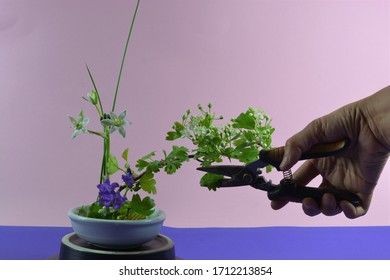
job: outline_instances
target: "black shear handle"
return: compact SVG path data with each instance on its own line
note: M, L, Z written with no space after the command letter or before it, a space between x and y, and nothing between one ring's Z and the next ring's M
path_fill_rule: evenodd
M325 193L329 193L333 195L336 199L337 203L344 200L348 201L356 207L358 206L362 206L362 203L360 199L357 195L350 192L341 190L325 188L317 188L302 186L294 182L292 183L284 183L282 179L282 182L278 185L276 185L268 191L268 198L271 200L287 200L291 202L296 202L301 203L304 198L309 197L315 199L318 204L321 205L322 198Z

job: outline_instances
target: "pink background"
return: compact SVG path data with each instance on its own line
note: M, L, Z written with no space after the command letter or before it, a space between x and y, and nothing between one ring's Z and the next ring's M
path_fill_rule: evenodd
M230 118L251 106L263 108L272 118L275 129L273 146L283 145L286 139L313 119L370 94L389 84L390 75L389 64L389 1L292 1L218 0L143 0L141 4L128 54L118 101L118 110L129 109L128 117L133 123L127 130L128 137L123 141L117 133L113 138L114 152L118 153L128 146L133 159L155 150L168 149L172 144L164 141L166 133L188 108L195 109L198 103L213 103L216 112ZM41 225L70 226L66 213L69 208L94 200L100 167L102 143L96 136L84 135L72 141L68 114L75 116L82 108L91 119L90 129L97 127L96 113L81 97L92 89L85 67L85 62L90 66L107 108L111 103L126 35L136 1L58 0L0 0L0 105L1 119L0 148L0 225ZM159 193L154 199L167 214L166 225L180 227L221 227L285 226L389 225L389 168L385 167L368 214L361 219L349 220L343 216L310 218L304 215L299 204L291 204L280 211L273 211L265 194L248 187L210 192L198 185L201 174L195 170L197 163L188 163L175 176L157 175ZM281 174L275 171L268 176L276 182L281 179Z

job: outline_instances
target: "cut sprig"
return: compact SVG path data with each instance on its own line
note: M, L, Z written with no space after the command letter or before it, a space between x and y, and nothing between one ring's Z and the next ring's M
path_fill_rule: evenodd
M250 108L235 118L230 119L226 124L214 123L224 118L222 116L216 117L216 114L212 112L212 105L208 103L208 110L204 110L203 106L198 105L199 114L193 114L189 109L182 117L181 122L176 122L172 125L173 130L167 133L166 140L173 141L180 139L186 139L191 142L193 148L189 150L188 157L199 161L204 168L215 163L219 163L226 159L230 161L237 160L243 164L249 163L257 159L260 148L267 149L271 148L271 136L274 130L271 126L269 116L259 109ZM200 184L215 190L221 177L213 174L206 173L201 180ZM270 171L270 167L267 167L267 171Z

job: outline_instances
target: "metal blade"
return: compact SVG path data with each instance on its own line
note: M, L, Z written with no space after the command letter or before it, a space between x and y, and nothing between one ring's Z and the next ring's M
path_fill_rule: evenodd
M200 171L207 172L222 175L230 177L232 177L237 174L241 172L243 170L244 166L228 165L219 165L215 166L205 167L200 167L196 169Z
M266 167L269 164L262 162L264 161L258 160L253 162L245 166L245 167L246 170L250 170L253 174L261 174L261 171L259 169Z

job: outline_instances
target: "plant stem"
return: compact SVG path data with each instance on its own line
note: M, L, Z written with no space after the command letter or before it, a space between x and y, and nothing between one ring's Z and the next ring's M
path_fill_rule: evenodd
M100 108L100 113L98 109L98 111L101 117L102 115L103 117L104 112L100 97L100 96L95 83L93 77L87 64L86 65L86 66L89 76L94 87L94 91L95 90L97 95Z
M109 178L109 175L107 169L107 163L109 159L110 151L110 133L109 128L105 127L104 129L105 133L104 142L103 153L103 157L101 169L100 180L100 184L102 184L106 178Z
M96 103L95 107L98 113L101 118L103 117L103 114L100 110L97 104ZM98 96L98 98L100 102L100 98Z
M122 59L122 61L119 74L118 77L114 99L112 108L112 112L116 111L115 110L116 101L118 92L123 68L126 55L128 46L132 32L133 27L137 13L140 1L141 0L138 0L137 5L135 9L132 21L128 35Z
M203 163L201 162L205 162L204 161L198 158L195 158L195 154L191 155L188 155L189 160L190 159L193 159L198 160L196 161Z
M105 171L105 177L109 179L109 175L110 175L108 171L108 164L110 156L110 134L108 131L107 135L107 139L105 139L106 143L105 152L105 161L106 159L105 166L106 166Z

